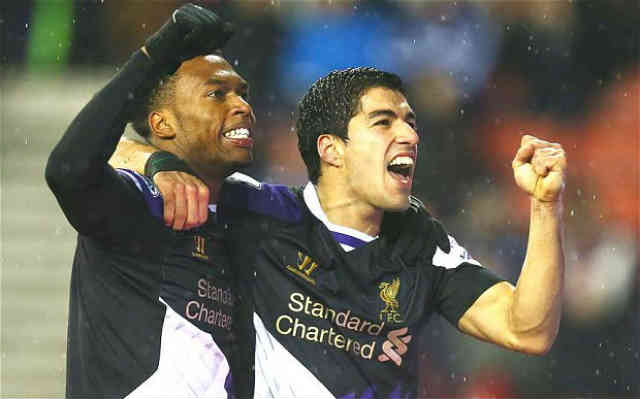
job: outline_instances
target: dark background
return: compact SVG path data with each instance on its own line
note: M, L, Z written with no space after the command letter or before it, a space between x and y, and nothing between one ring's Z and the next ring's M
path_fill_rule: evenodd
M566 192L566 275L564 316L558 338L549 355L534 357L509 352L464 336L436 317L421 342L424 357L420 372L423 396L592 397L640 397L638 290L640 160L638 3L634 1L370 1L212 1L195 3L215 8L223 5L226 16L236 22L237 30L224 55L251 84L251 101L258 119L257 160L248 172L258 179L294 184L305 183L305 171L297 151L292 115L297 101L314 80L339 67L371 65L400 74L409 89L409 99L418 115L422 141L414 193L427 202L451 232L481 263L515 282L525 254L529 203L513 182L510 164L522 134L529 133L563 144L569 158L569 176ZM2 36L0 229L2 269L1 317L1 395L63 397L68 283L75 236L43 182L43 169L49 152L75 114L145 39L166 20L181 1L106 0L102 1L34 0L2 2L0 21Z

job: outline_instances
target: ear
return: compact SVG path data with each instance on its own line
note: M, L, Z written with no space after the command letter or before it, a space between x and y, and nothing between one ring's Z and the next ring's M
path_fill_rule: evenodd
M317 142L317 149L320 159L324 162L332 166L339 167L343 165L344 147L345 144L343 140L336 136L331 134L323 134L318 137Z
M175 119L171 113L167 110L151 111L148 117L148 121L151 131L151 133L161 139L171 139L175 138L176 134L175 125L176 127Z

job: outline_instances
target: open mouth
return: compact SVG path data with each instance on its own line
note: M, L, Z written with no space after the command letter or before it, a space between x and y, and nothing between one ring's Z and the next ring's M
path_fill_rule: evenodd
M402 181L406 183L411 178L414 166L414 162L413 158L408 156L401 155L397 156L388 164L387 169L393 177Z
M236 128L223 133L223 137L230 140L235 144L239 146L245 147L249 147L253 144L253 140L251 137L251 133L249 129L245 128Z

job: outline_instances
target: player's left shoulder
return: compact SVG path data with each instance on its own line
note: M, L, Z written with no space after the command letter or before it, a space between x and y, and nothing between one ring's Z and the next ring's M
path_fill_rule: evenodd
M464 264L470 264L478 266L483 266L476 260L475 260L463 246L459 244L455 238L449 234L448 236L450 247L449 253L443 251L440 247L437 247L432 260L432 265L445 268L446 269L451 269L456 268Z
M163 201L161 193L151 179L133 170L117 168L119 169L115 169L119 176L130 184L134 185L142 195L149 210L154 217L162 219L163 215Z
M284 185L261 182L247 175L236 172L225 179L222 190L220 204L222 208L233 209L237 212L248 212L262 216L272 217L287 222L296 222L302 219L302 203L299 197L291 187Z

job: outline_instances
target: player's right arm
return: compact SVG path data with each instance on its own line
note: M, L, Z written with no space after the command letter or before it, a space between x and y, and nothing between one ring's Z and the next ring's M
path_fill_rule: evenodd
M80 233L106 239L117 237L139 237L141 216L147 214L144 203L134 187L123 180L107 162L114 150L127 122L131 99L148 90L151 82L159 77L175 71L183 60L207 53L224 45L230 36L230 31L214 13L197 6L188 4L175 11L165 25L145 42L146 51L138 50L114 78L83 108L73 121L49 157L46 170L46 179L71 224Z
M191 171L187 171L188 165L176 157L166 153L167 157L156 157L161 154L159 149L149 144L122 138L108 163L113 167L130 169L151 178L162 194L164 211L164 224L176 230L190 229L205 223L208 217L208 208L210 197L210 191L206 184ZM172 158L177 162L182 164L185 171L168 170L166 163L168 157Z

